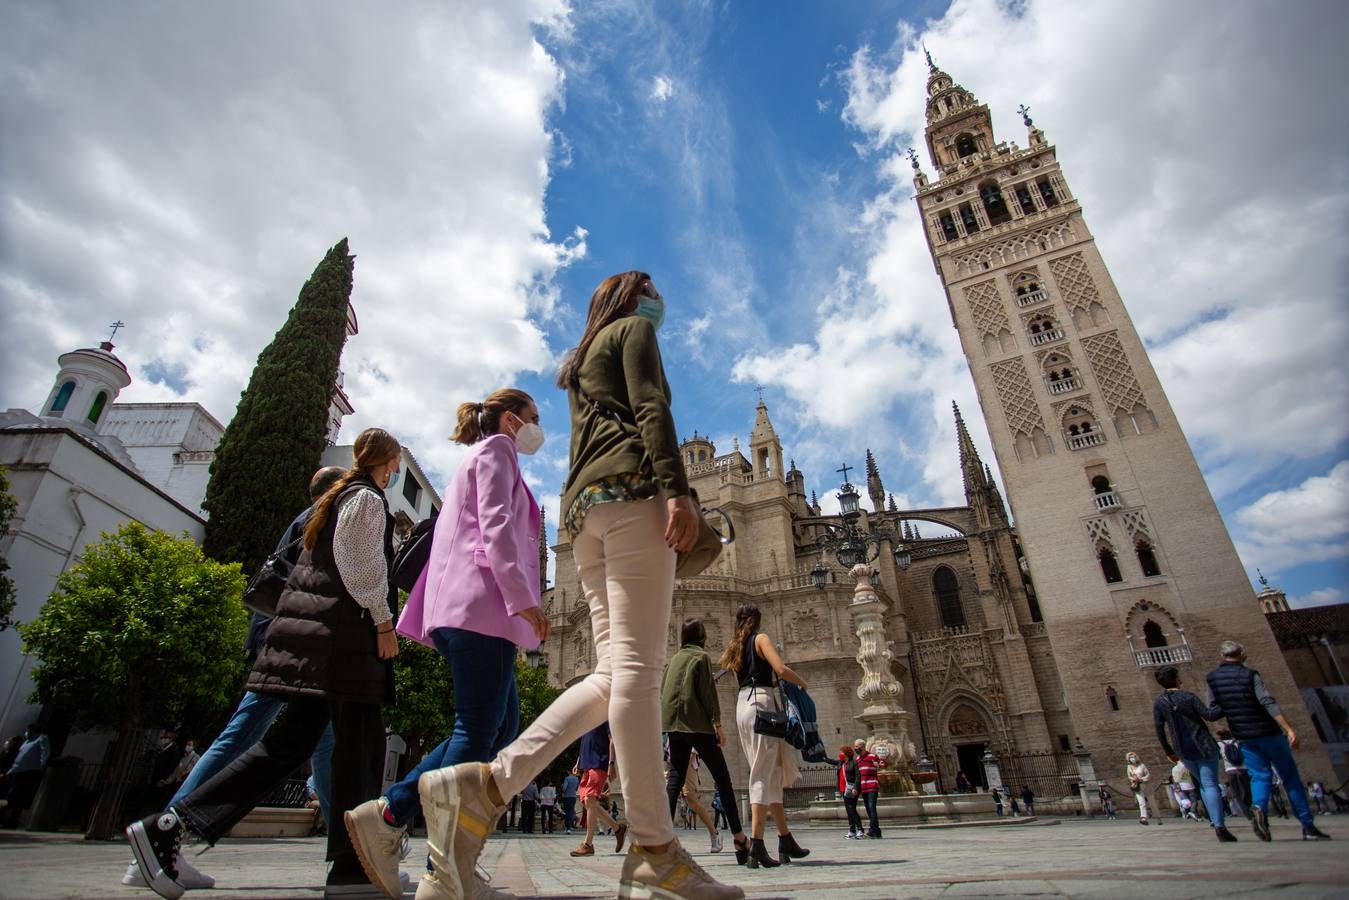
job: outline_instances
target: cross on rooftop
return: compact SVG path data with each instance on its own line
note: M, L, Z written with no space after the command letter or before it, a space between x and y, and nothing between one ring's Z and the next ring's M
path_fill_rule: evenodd
M763 393L765 389L763 385L757 385L753 388L757 392L759 402L762 403L763 401Z
M121 320L117 320L109 326L112 330L108 340L112 342L115 338L117 331L126 326Z
M843 474L844 483L847 484L851 482L848 477L848 473L852 467L847 466L846 463L840 468L835 471L840 472Z

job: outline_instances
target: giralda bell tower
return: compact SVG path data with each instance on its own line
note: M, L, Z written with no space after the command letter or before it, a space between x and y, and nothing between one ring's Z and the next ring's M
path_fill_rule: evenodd
M1177 665L1185 686L1203 695L1205 672L1219 664L1218 647L1225 638L1242 641L1310 753L1298 754L1303 765L1329 774L1329 764L1201 472L1056 158L1056 152L1022 107L1028 147L996 141L987 107L928 59L926 146L938 179L930 182L911 150L918 204L931 253L974 380L1040 606L1024 613L1030 625L1042 614L1078 735L1094 756L1099 775L1116 780L1124 751L1136 748L1150 764L1165 764L1153 732L1151 705L1160 690L1152 675L1160 666Z

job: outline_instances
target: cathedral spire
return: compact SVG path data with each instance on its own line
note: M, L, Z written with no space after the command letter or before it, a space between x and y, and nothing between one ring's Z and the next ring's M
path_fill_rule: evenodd
M984 467L977 450L971 439L957 404L953 401L953 406L962 474L967 501L973 503L973 493L987 484Z
M898 512L898 508L895 501L893 493L889 493L887 510L890 512Z
M879 512L884 509L885 501L885 492L874 456L868 447L866 454L866 468L868 493L871 500L873 510Z

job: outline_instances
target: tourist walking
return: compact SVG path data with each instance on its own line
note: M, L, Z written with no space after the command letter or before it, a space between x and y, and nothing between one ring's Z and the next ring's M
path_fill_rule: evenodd
M1222 711L1205 704L1194 694L1179 687L1180 676L1177 668L1169 666L1156 671L1154 678L1165 690L1154 702L1153 713L1155 732L1166 756L1175 764L1171 777L1184 798L1184 812L1192 819L1199 820L1194 808L1194 778L1198 778L1204 806L1219 842L1232 842L1236 839L1225 826L1225 813L1218 773L1222 758L1222 749L1212 736L1206 723L1221 718Z
M1034 806L1035 794L1028 785L1023 785L1021 793L1021 798L1026 810L1027 816L1035 816Z
M1117 818L1114 807L1113 799L1109 787L1103 783L1098 786L1098 795L1102 808L1103 813L1109 821Z
M1179 760L1174 763L1171 772L1171 783L1179 810L1178 817L1198 821L1198 816L1194 809L1194 784L1189 770L1184 762Z
M995 785L990 791L995 807L995 814L1001 818L1004 814L1004 809L1003 794L1001 788Z
M1219 749L1223 764L1230 796L1235 807L1235 814L1249 818L1250 792L1250 781L1243 759L1239 743L1233 738L1230 729L1221 729L1217 732Z
M284 698L245 691L231 718L190 770L166 805L170 810L259 741L285 707ZM304 529L314 506L347 471L341 467L330 466L317 469L307 486L311 505L297 515L283 533L274 552L281 573L288 576L301 556ZM325 829L329 823L329 790L333 741L332 725L329 721L310 759L312 777ZM243 648L251 666L262 649L272 617L254 612ZM196 868L181 854L178 861L178 881L186 890L211 888L216 880ZM137 863L133 859L122 876L121 883L130 886L147 886Z
M973 790L972 786L962 769L956 775L954 789L955 793L967 793Z
M554 833L555 815L557 807L557 789L552 784L550 778L545 777L543 785L539 789L539 809L542 833L549 834Z
M648 892L655 886L672 896L742 897L741 889L717 884L677 842L660 778L662 760L659 693L672 599L676 553L692 549L698 537L699 511L690 494L670 405L670 394L656 335L664 316L664 300L647 274L633 271L606 278L593 293L582 337L561 365L557 384L567 391L571 420L570 467L560 506L589 609L596 653L596 669L568 689L488 765L466 763L424 774L420 784L434 874L441 895L456 897L468 891L486 834L503 808L503 800L532 780L549 762L584 733L608 718L622 772L626 813L634 836L619 877L621 893ZM437 893L426 889L423 900Z
M736 614L734 633L720 660L721 667L736 673L738 681L736 721L744 757L749 763L749 796L751 807L751 840L747 864L750 868L771 867L808 855L809 851L800 847L789 829L783 802L783 789L793 785L799 778L794 749L782 738L758 733L754 725L760 712L782 713L776 679L787 680L806 690L806 682L783 661L769 636L760 631L761 614L757 605L741 604ZM769 812L773 816L778 833L778 857L776 861L769 855L763 841L766 819Z
M1299 746L1298 737L1275 700L1268 692L1258 672L1245 666L1245 650L1239 642L1228 640L1219 648L1224 661L1218 668L1208 673L1209 703L1220 708L1234 737L1240 742L1244 762L1251 779L1251 813L1253 829L1258 838L1265 841L1271 840L1267 815L1273 770L1282 778L1289 802L1301 824L1304 840L1329 839L1316 826L1307 802L1307 795L1291 751Z
M1315 812L1322 815L1329 814L1329 809L1325 800L1325 789L1323 783L1318 780L1316 781L1308 782L1308 792L1316 809Z
M860 774L860 790L863 803L868 819L866 837L873 839L880 839L882 834L879 823L878 802L879 794L879 770L881 763L878 757L869 750L865 740L858 739L854 741L854 750ZM1012 799L1013 811L1015 811L1015 799Z
M390 582L394 521L383 492L400 468L401 446L390 433L374 428L361 432L354 444L354 465L321 497L304 527L303 552L281 596L263 648L247 680L248 690L285 699L289 708L253 747L172 807L133 824L126 830L142 874L157 893L172 900L183 894L176 860L184 836L191 831L213 845L312 754L330 720L335 734L330 790L333 813L348 811L380 792L385 740L379 704L393 701L392 659L398 650L392 617L398 591ZM331 827L327 839L327 857L331 862L324 893L334 896L371 888L345 828Z
M1141 760L1137 753L1129 752L1126 756L1126 776L1138 807L1140 824L1149 825L1150 811L1147 795L1147 784L1150 779L1150 773L1147 767Z
M582 736L578 760L574 771L581 773L578 795L583 806L586 832L581 844L570 853L574 857L594 855L594 838L601 822L611 829L616 837L616 853L622 851L627 829L626 824L619 822L605 806L604 801L610 779L615 771L615 758L612 738L607 720Z
M535 824L537 816L539 791L537 781L531 781L522 788L520 793L521 803L521 824L520 829L521 833L533 834L535 830Z
M26 727L25 737L6 772L8 788L6 794L7 805L0 819L0 827L13 829L17 828L23 813L35 798L50 756L50 743L41 726L35 722Z
M727 816L738 862L745 864L749 853L749 840L742 830L733 785L722 749L725 739L711 661L705 650L706 630L701 618L689 618L681 626L681 646L667 666L662 683L662 727L667 735L670 757L666 789L672 816L677 796L683 794L697 815L707 823L711 838L711 852L716 853L722 850L722 839L715 823L702 805L697 788L697 768L699 761L705 763L712 776L716 793Z
M860 796L861 776L853 747L844 745L839 748L839 767L838 776L840 793L843 799L849 825L846 837L850 839L864 839L865 833L857 807Z
M562 779L560 791L560 798L566 833L571 835L576 823L576 808L580 779L573 770Z

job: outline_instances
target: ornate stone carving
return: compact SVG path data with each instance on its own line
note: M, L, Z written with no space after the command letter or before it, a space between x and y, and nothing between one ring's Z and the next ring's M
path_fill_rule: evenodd
M1059 291L1069 309L1073 311L1087 311L1093 302L1100 303L1100 296L1081 253L1073 253L1050 261L1049 266Z
M974 323L980 335L997 335L1003 331L1011 332L1005 309L994 280L990 279L970 286L964 289L965 298L969 305Z
M1116 332L1111 332L1082 338L1082 343L1109 410L1129 412L1139 405L1147 407L1145 398Z
M995 387L1012 435L1023 434L1029 436L1038 428L1044 430L1043 416L1033 394L1030 381L1023 362L1018 358L993 364L990 368L993 376Z

